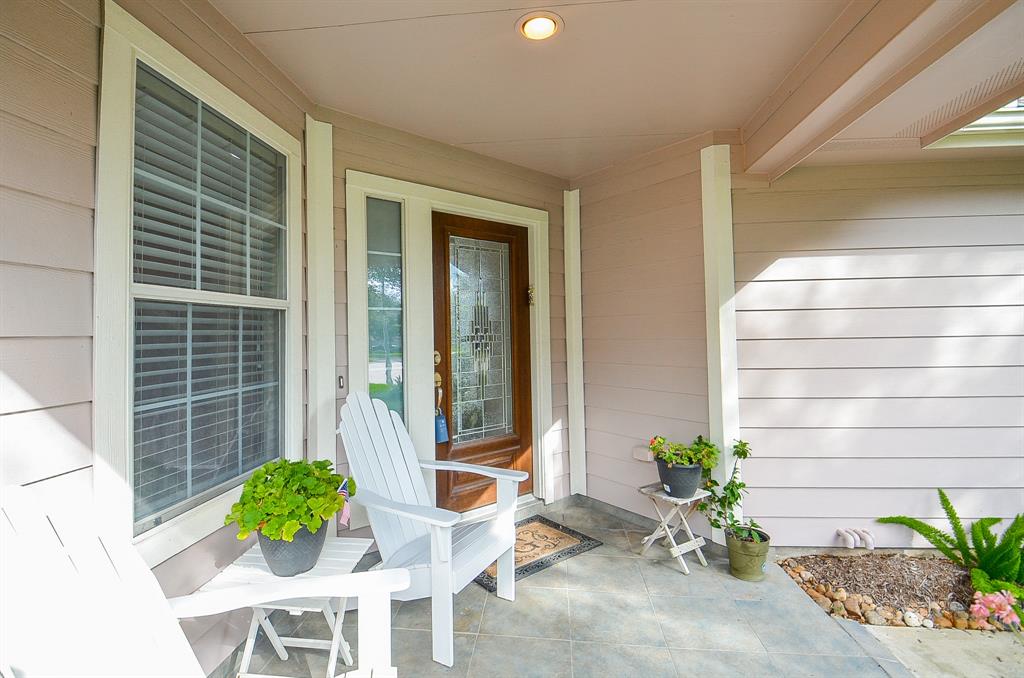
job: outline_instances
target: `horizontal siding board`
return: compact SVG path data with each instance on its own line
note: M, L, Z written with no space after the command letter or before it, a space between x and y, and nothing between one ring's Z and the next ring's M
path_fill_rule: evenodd
M632 459L635 452L647 450L650 435L642 436L630 436L619 433L594 430L587 430L587 452L618 459Z
M606 293L620 291L640 291L665 288L680 284L703 284L703 257L697 253L674 259L670 268L653 267L648 263L643 263L596 270L589 270L583 273L582 287L590 294Z
M757 458L795 459L825 457L873 458L878 457L913 457L921 460L916 468L923 472L930 458L959 457L1005 457L1019 459L1024 448L1024 428L981 428L973 427L951 428L899 428L886 430L883 435L871 428L857 429L842 428L812 429L755 428L744 426L740 433L742 439L748 441ZM799 464L786 461L787 468L794 472L798 472Z
M0 337L50 337L54 336L83 337L92 335L92 275L87 273L56 270L10 264L0 264L0 287L4 292L0 299Z
M31 483L87 466L92 463L92 451L91 406L87 402L63 407L0 415L0 459L5 483L18 484Z
M945 217L909 217L898 219L886 219L818 221L803 221L795 219L777 224L734 224L734 248L736 253L895 248L997 246L1024 246L1024 219L1017 215Z
M587 496L592 498L651 519L657 519L650 500L638 492L636 486L625 484L590 472L588 465L587 484ZM696 527L691 520L691 527Z
M1024 275L1024 247L1017 246L989 247L931 248L880 250L856 250L801 252L742 252L735 256L735 273L737 281L824 280L851 278L885 278L942 277L1000 275Z
M87 144L96 145L97 88L95 84L48 60L32 50L4 37L0 36L0 88L0 109Z
M94 84L99 82L99 30L97 26L58 0L34 0L26 1L4 2L3 9L0 13L0 34L32 50L59 65L78 74L86 80Z
M585 273L594 271L598 272L615 268L645 265L668 270L679 260L696 256L701 252L701 239L699 230L692 228L677 231L668 236L649 236L643 233L637 233L631 240L583 250L581 254L581 270Z
M89 401L92 397L92 343L89 338L0 338L0 414L53 407L69 404Z
M94 203L94 156L95 150L93 146L67 137L30 121L5 113L0 113L0 145L4 150L3 160L0 164L0 185L74 204L83 207L92 208Z
M777 310L827 308L869 308L890 307L900 308L981 305L994 306L1018 305L1017 312L1023 312L1021 305L1024 301L1024 275L944 278L917 278L748 282L737 285L736 298L736 310Z
M755 427L798 428L863 427L875 428L926 427L1024 427L1024 397L944 397L940 398L832 398L826 399L800 398L739 399L740 418L744 425Z
M739 374L739 393L741 398L844 398L986 396L1024 396L1024 367L978 367L954 368L904 368L868 369L856 368L793 370L785 369L741 370Z
M648 414L665 417L680 417L693 421L704 421L708 418L707 399L706 395L697 395L651 391L641 388L630 388L593 384L587 384L585 388L585 401L588 406L606 409L617 409L624 412L633 412L639 414Z
M596 339L640 339L649 337L655 331L679 338L703 338L706 333L703 310L674 313L670 312L659 313L655 312L643 315L635 314L631 312L618 315L596 316L589 316L583 319L583 330L586 337Z
M0 204L4 205L0 212L0 260L10 263L19 263L86 271L91 271L93 267L93 216L91 210L22 192L0 187Z
M617 195L597 203L581 206L580 211L581 222L585 221L590 226L598 226L605 223L616 222L628 217L633 218L651 212L656 212L672 206L688 202L699 201L701 186L699 174L690 174L660 182L626 194Z
M629 436L645 440L656 434L661 435L673 440L691 440L700 434L707 435L707 422L687 420L679 416L667 417L644 413L627 412L622 410L593 407L588 403L586 407L587 429Z
M743 463L743 479L750 488L799 488L810 486L821 488L865 487L886 488L921 488L932 490L937 487L1012 488L1024 487L1024 459L1014 460L970 456L966 458L944 458L928 460L928 474L921 473L920 460L915 458L823 459L800 459L797 463L776 459L752 458Z
M750 493L744 504L744 514L757 518L802 516L808 513L809 506L813 508L812 514L819 517L847 518L851 517L874 521L876 517L896 514L938 519L945 517L934 488L886 488L864 487L829 488L809 487L795 493L792 488L762 488ZM990 488L982 493L971 487L950 487L945 489L962 518L975 518L985 516L1006 517L1016 515L1024 504L1024 488Z
M908 528L898 525L878 524L871 518L845 516L841 517L826 517L800 516L798 517L780 517L758 518L758 522L772 537L773 543L794 546L829 546L840 547L842 544L836 534L837 527L848 527L868 529L874 537L876 548L933 548L926 540ZM945 518L925 519L925 522L948 532L950 526ZM964 517L968 519L982 517L980 516Z
M644 462L629 458L615 458L593 453L589 448L587 473L607 478L614 479L619 483L636 488L658 481L658 475L657 466L652 462Z
M583 317L612 316L619 316L626 310L639 315L657 313L659 309L673 308L683 310L703 310L703 285L684 285L664 289L648 290L642 293L618 292L590 293L584 288L582 297ZM658 331L656 327L652 327L652 334Z
M934 308L838 309L743 311L736 313L737 338L742 339L788 339L976 336L1024 335L1024 306L1006 307L961 306Z
M589 354L588 363L604 363L674 367L703 367L706 363L705 342L701 339L658 339L614 340L584 339L584 351Z
M854 219L944 217L964 217L1018 215L1024 214L1024 175L1011 186L963 186L954 191L945 186L883 189L837 189L829 191L827 200L823 200L820 192L774 192L742 194L733 207L734 222L738 224L802 221Z
M740 369L767 368L917 367L998 366L1024 366L1024 341L1018 336L1005 337L856 338L852 339L761 340L744 340L737 343Z
M693 242L700 243L701 207L699 200L673 205L657 211L639 215L630 215L602 225L594 225L581 220L581 251L626 243L631 243L641 237L664 238L689 230L687 234Z
M707 396L707 371L705 367L676 367L660 365L640 365L599 363L588 360L584 372L584 381L588 384L615 386L627 388L638 388L669 393L685 393Z
M988 185L1004 180L1019 181L1024 172L1019 158L1008 157L977 160L833 166L796 167L772 184L772 191L804 191L818 189L830 190L839 187L885 188L898 185L902 182L913 182L917 185L941 185L952 188L965 185L972 185L976 181L981 181Z

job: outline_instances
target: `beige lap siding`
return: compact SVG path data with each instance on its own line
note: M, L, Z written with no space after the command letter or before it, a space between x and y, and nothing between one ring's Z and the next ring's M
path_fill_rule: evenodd
M4 483L30 484L50 498L72 502L91 495L92 435L92 306L94 171L99 45L98 7L54 0L34 2L5 2L0 10L0 195L0 477Z
M0 6L0 319L0 475L5 483L31 484L49 502L81 502L92 497L92 434L93 238L94 172L102 14L101 0L4 0ZM120 5L248 102L301 140L305 113L313 105L218 13L202 2L124 0ZM216 573L216 563L229 562L242 547L226 527L154 569L168 596L193 591ZM212 670L244 636L245 615L223 615L188 622L185 629L205 669Z
M554 459L554 500L569 495L567 386L563 246L563 191L569 186L567 181L331 110L319 108L314 117L333 124L334 162L336 343L338 375L348 381L347 293L365 294L365 290L348 290L346 276L345 171L351 169L544 210L549 215L549 246L553 431L559 440ZM337 455L342 469L346 468L343 448L339 437ZM337 392L339 413L347 392L346 388Z
M633 459L634 449L645 448L653 433L684 441L708 432L707 367L705 331L700 159L700 147L713 144L713 135L705 134L575 180L573 186L580 188L583 332L588 494L593 498L652 517L651 502L637 493L637 487L658 479L655 464Z
M751 491L745 511L761 520L779 545L834 545L836 526L867 527L883 546L925 545L903 528L875 524L878 516L905 513L944 525L934 488L944 486L966 520L989 515L1009 517L1024 509L1024 162L1019 160L796 169L768 189L734 190L735 246L741 435L752 443L754 457L743 469Z

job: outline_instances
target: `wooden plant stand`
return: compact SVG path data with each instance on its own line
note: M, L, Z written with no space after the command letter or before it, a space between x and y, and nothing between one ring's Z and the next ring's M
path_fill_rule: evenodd
M641 555L645 554L657 539L664 537L664 543L668 548L670 553L677 561L683 573L687 575L690 573L682 555L694 550L702 566L707 567L707 562L700 548L706 543L703 537L695 537L686 519L686 515L694 509L699 501L711 495L705 490L697 490L694 495L688 498L678 498L667 495L660 482L639 487L639 492L651 500L660 521L659 527L651 534L643 538ZM688 540L679 545L676 541L676 536L680 530L685 531ZM670 509L665 514L662 509L662 503ZM671 521L678 519L674 526Z

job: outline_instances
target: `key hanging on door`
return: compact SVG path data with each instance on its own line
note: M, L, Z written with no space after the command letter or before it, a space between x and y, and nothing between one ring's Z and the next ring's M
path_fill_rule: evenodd
M441 386L442 381L439 373L435 373L435 387L437 395L437 399L435 411L435 444L447 443L449 440L448 427L446 419L442 409L443 390Z

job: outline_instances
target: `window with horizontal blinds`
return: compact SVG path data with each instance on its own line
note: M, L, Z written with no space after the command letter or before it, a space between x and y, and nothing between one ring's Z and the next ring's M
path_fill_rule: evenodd
M285 312L271 300L286 299L285 220L286 156L140 62L136 71L133 206L133 448L135 534L139 534L242 481L256 467L282 455L283 332Z

